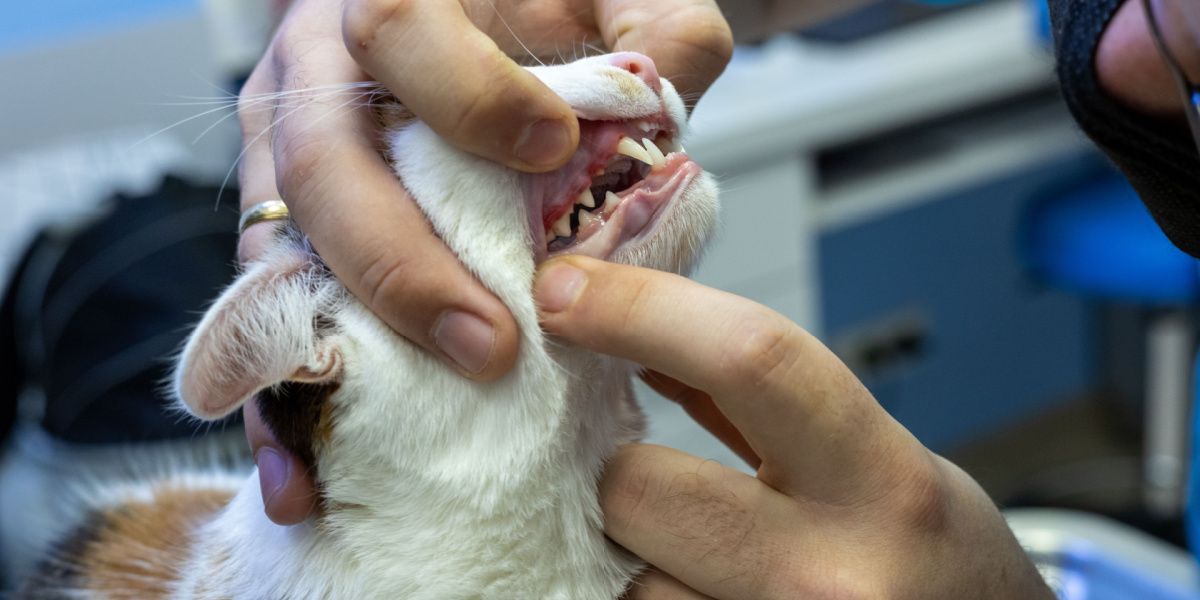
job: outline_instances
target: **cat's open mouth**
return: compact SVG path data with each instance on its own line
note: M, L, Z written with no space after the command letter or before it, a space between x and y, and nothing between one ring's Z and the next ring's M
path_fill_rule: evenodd
M531 176L528 191L531 213L541 215L540 227L535 227L534 237L541 256L546 257L567 253L606 258L619 246L651 230L666 206L670 205L702 170L685 155L675 140L675 130L668 120L651 119L631 121L580 121L580 149L567 165L555 172Z

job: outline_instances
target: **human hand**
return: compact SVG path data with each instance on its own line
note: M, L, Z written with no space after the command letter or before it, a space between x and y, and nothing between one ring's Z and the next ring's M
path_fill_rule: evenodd
M570 256L543 264L535 289L546 331L566 341L649 367L646 379L757 468L756 477L663 447L635 444L622 447L608 464L600 488L607 535L654 566L629 592L630 599L733 598L1054 598L986 495L962 470L930 452L882 409L855 376L820 342L783 317L751 301L698 285L679 276Z
M413 112L454 145L521 170L546 172L566 162L578 141L578 125L569 106L509 58L531 52L545 58L570 55L592 44L615 50L635 50L653 57L662 76L670 78L686 99L700 95L723 70L732 49L730 32L713 0L295 0L238 101L245 151L240 167L243 210L263 200L282 198L319 252L346 287L400 334L446 360L466 376L489 381L506 374L515 359L519 333L508 310L472 277L441 242L379 154L375 126L354 83L374 78L385 85ZM300 522L313 510L315 493L305 465L281 447L258 418L256 402L244 409L248 439L256 457L267 515L281 525ZM258 257L270 236L270 225L256 225L244 234L238 251L244 261Z

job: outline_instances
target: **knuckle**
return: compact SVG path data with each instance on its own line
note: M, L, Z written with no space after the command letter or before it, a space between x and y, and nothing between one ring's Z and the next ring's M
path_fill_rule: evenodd
M731 60L734 47L732 32L727 22L723 18L709 17L694 20L689 27L685 28L681 36L681 42L701 52L722 68Z
M357 59L371 53L382 29L389 24L406 20L412 17L419 0L351 0L346 4L343 16L343 36L348 49Z
M413 294L411 273L421 271L417 257L401 253L385 252L371 260L358 278L360 295L376 314L406 314L410 311L401 310L400 305Z
M724 355L720 363L726 372L726 380L743 391L750 391L766 385L781 372L789 368L797 358L797 336L794 325L782 317L764 308L756 307L753 313L735 322L724 346Z
M265 60L255 68L238 94L237 99L236 109L243 140L247 142L262 133L269 122L269 115L274 106L274 102L270 100L270 94L273 90L271 78L267 73L268 68Z
M690 10L678 11L672 14L670 22L663 26L671 32L669 43L679 48L685 49L686 67L693 72L688 74L708 79L714 79L726 66L733 56L734 42L732 32L727 22L720 14L704 7L694 7Z
M906 529L922 535L936 535L947 526L950 502L949 493L945 477L932 458L922 450L923 456L917 457L915 464L898 470L903 475L897 479L901 482L888 502L899 524Z
M323 172L322 166L330 158L331 148L317 135L291 133L284 127L276 139L275 151L277 187L288 201L300 201L314 194L320 183L319 174Z
M459 94L462 101L446 106L447 135L457 140L468 140L479 137L479 131L490 131L502 143L498 147L506 147L508 143L516 140L502 139L511 135L504 131L497 131L497 124L507 128L518 123L511 117L523 111L523 103L516 95L522 88L513 81L511 71L505 66L503 55L489 55L477 58L484 67L475 72L484 74L482 80L468 83L473 92Z

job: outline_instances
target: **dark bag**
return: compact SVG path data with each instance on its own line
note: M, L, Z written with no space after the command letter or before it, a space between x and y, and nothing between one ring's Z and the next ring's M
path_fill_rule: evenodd
M196 186L168 177L157 192L141 198L115 197L104 216L66 232L62 227L43 230L25 252L6 291L0 313L0 441L17 420L19 398L43 396L40 424L48 433L65 441L88 444L127 443L195 436L197 424L170 412L166 393L172 355L178 351L188 331L235 273L237 213L225 203L217 210L218 189Z

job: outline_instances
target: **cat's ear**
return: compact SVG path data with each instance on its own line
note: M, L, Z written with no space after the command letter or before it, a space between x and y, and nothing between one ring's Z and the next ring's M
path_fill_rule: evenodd
M325 282L307 254L293 249L277 249L264 259L251 265L220 297L208 311L188 340L176 367L173 383L175 393L188 412L203 419L219 419L239 408L259 391L287 381L299 381L312 383L337 381L341 373L341 353L334 338L318 330L321 312L329 307L332 286Z

